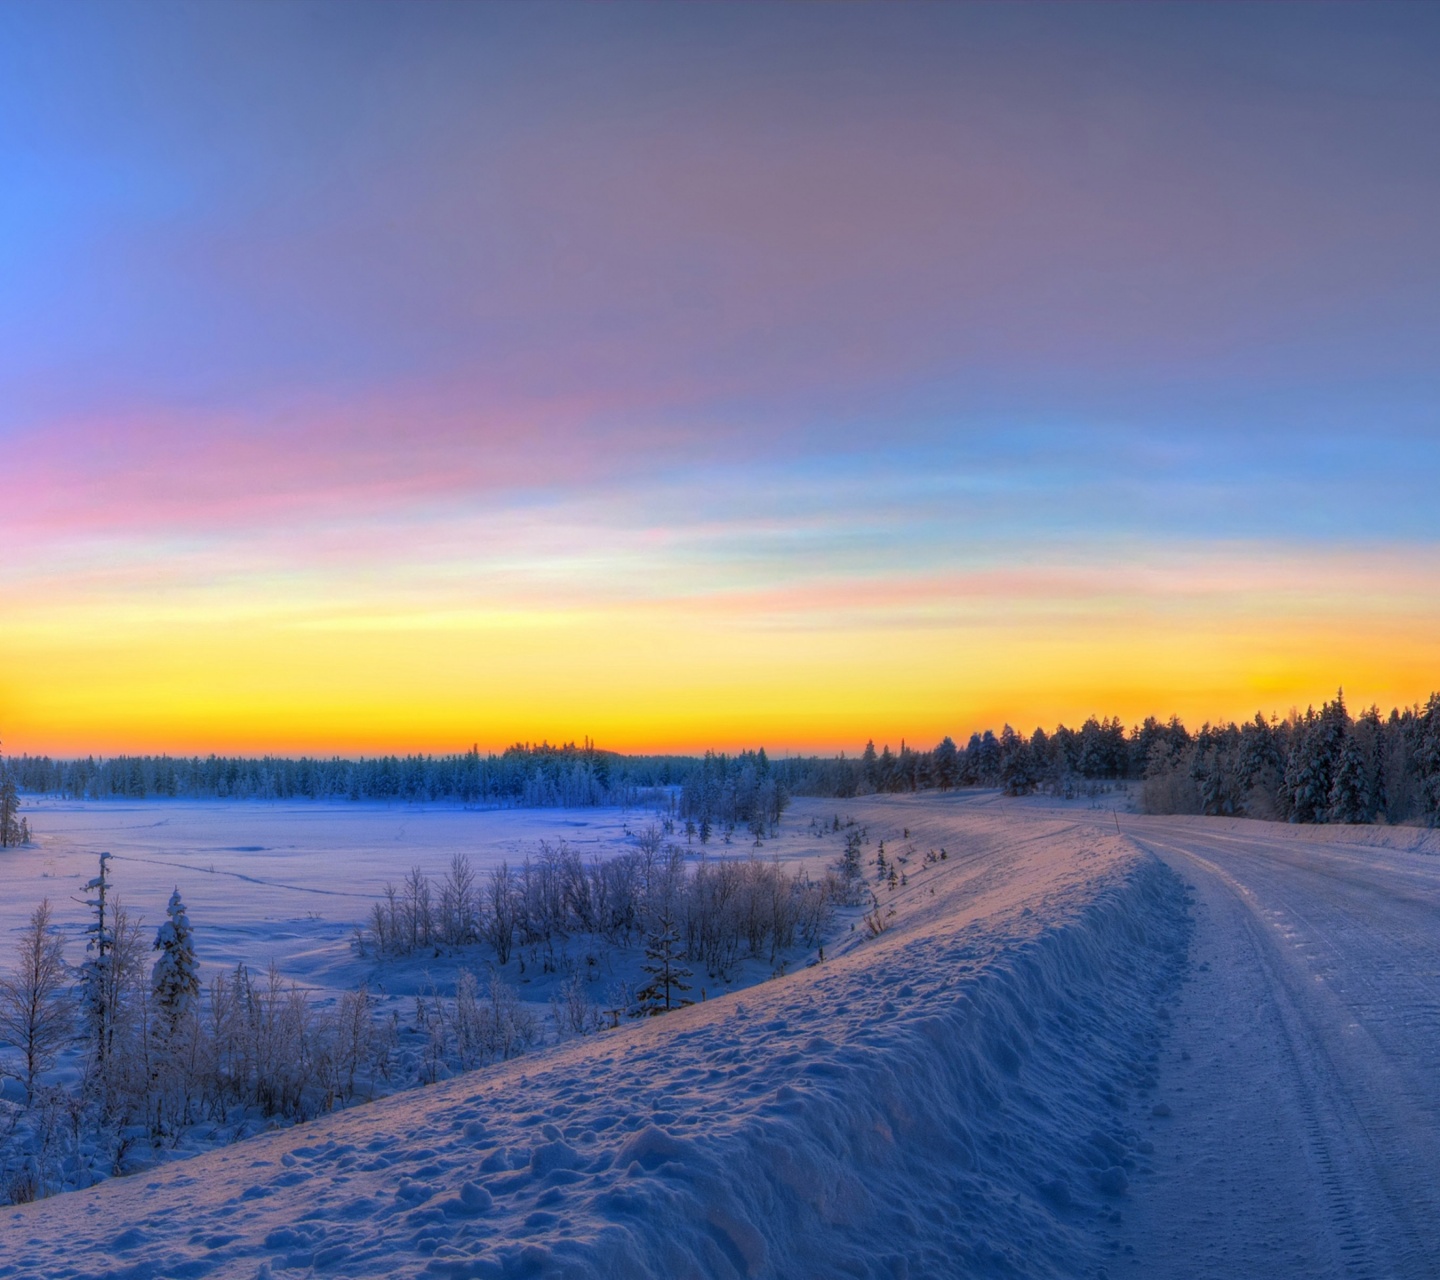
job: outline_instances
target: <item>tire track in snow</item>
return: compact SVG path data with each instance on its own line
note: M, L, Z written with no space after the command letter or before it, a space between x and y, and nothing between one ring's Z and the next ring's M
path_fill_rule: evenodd
M1182 843L1136 835L1137 843L1177 858L1223 888L1239 906L1238 917L1274 1005L1283 1059L1288 1069L1318 1196L1323 1204L1338 1274L1360 1278L1390 1276L1440 1276L1435 1257L1436 1223L1440 1221L1431 1160L1416 1145L1433 1148L1433 1126L1406 1104L1417 1088L1356 1016L1356 1011L1323 983L1311 957L1315 948L1286 927L1296 897L1353 914L1375 894L1408 905L1434 906L1409 889L1392 895L1378 882L1381 872L1342 855L1340 869L1320 864L1292 843L1275 850L1281 901L1270 901L1278 891L1261 864L1245 865L1268 898L1214 860L1228 855L1266 858L1269 845L1220 836L1226 848L1199 853L1196 847L1214 838L1208 831L1186 831ZM1331 932L1332 963L1373 989L1379 972L1394 973L1394 966L1376 963L1385 941L1373 931L1368 951L1346 956ZM1375 995L1370 1007L1396 1004Z

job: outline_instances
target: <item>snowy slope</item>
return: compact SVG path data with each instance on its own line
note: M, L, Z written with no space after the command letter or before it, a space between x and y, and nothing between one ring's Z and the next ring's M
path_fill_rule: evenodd
M1182 968L1188 926L1178 878L1096 821L969 796L848 806L877 831L910 827L906 849L948 848L950 858L932 866L912 857L907 886L881 898L896 911L887 933L847 932L825 963L718 1000L162 1169L0 1214L0 1276L404 1275L797 1276L1096 1275L1117 1248L1125 1183L1146 1170L1145 1140L1136 1132L1139 1091L1153 1082L1162 1022L1157 1013Z

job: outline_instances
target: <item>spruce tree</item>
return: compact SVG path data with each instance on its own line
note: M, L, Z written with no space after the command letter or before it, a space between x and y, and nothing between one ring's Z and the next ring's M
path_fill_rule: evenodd
M1424 710L1417 717L1417 741L1414 757L1421 812L1430 826L1440 825L1440 693L1433 693L1429 699Z
M692 976L691 971L680 963L679 936L673 917L668 908L659 917L654 931L646 937L646 961L640 968L651 977L651 981L636 993L641 1014L653 1016L665 1013L674 1008L690 1005L692 1001L675 995L692 989L684 980Z
M861 759L862 774L868 789L873 791L879 789L879 775L878 760L873 740L867 740Z
M1334 774L1329 800L1329 821L1339 823L1352 824L1369 822L1365 762L1356 738L1351 734L1344 742Z
M859 900L860 888L864 878L862 859L862 844L858 831L848 833L840 865L840 878L844 889L845 901L852 904Z
M1310 709L1305 720L1298 725L1296 737L1285 772L1285 786L1290 798L1292 820L1301 823L1324 823L1328 817L1332 782L1333 759L1328 728Z
M109 903L110 885L108 867L111 856L108 851L99 854L99 874L84 886L84 891L92 896L82 902L95 913L93 921L86 927L88 959L81 965L80 976L82 1016L98 1063L103 1066L111 1043L113 1028L114 947L115 943L114 922Z
M200 995L200 982L191 926L177 885L167 906L167 919L157 932L153 948L161 953L153 968L151 981L159 1022L159 1032L163 1038L169 1038Z
M957 783L959 776L959 760L957 748L952 739L947 735L933 750L933 776L941 792L947 791Z
M0 847L23 843L21 836L21 825L18 819L19 801L16 785L9 775L2 760L0 760Z

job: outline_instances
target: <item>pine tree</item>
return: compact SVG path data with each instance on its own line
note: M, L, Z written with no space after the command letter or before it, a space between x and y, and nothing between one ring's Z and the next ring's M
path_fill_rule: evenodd
M1356 738L1351 734L1345 739L1334 774L1329 800L1329 818L1331 822L1350 824L1369 823L1371 816L1368 810L1365 761Z
M861 757L862 776L868 788L873 791L878 789L880 780L878 760L873 740L868 740Z
M153 948L161 953L152 970L151 982L159 1021L158 1034L168 1039L199 997L200 983L191 927L177 885L167 906L167 919L157 932Z
M642 1015L657 1015L694 1003L687 999L675 997L675 993L692 989L684 980L692 976L691 971L679 963L680 956L678 932L672 915L667 908L659 917L654 931L646 937L646 962L640 967L652 980L636 994Z
M1421 810L1430 826L1440 825L1440 692L1431 695L1423 712L1418 715L1418 743L1414 754Z
M858 900L864 875L862 861L862 844L858 831L847 834L839 871L846 902L852 904Z
M3 760L0 760L0 848L27 842L21 839L21 826L17 816L19 808L18 792L15 784L5 767Z
M1002 729L1001 750L1000 781L1006 795L1017 796L1029 794L1034 788L1035 783L1033 762L1029 746L1024 739L1007 724Z
M1333 775L1334 757L1330 727L1310 709L1297 729L1296 739L1286 766L1285 786L1290 798L1292 820L1301 823L1324 823L1328 815Z
M941 792L947 791L957 783L959 775L959 755L954 741L947 734L934 749L933 758L933 776Z
M100 874L85 885L84 892L95 895L82 902L95 913L95 919L86 927L88 959L81 965L80 976L82 1016L98 1062L103 1065L111 1044L113 1029L113 989L115 981L113 955L115 941L114 922L109 903L110 885L108 867L111 856L109 852L99 853Z

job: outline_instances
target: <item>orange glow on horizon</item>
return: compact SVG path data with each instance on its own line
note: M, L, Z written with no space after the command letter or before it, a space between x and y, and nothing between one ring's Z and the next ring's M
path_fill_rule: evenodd
M1145 716L1235 720L1317 704L1343 682L1352 710L1376 701L1383 711L1424 699L1438 683L1435 616L1400 604L1355 621L1341 604L1216 610L1206 591L1180 603L1133 589L1107 604L1049 599L1039 616L1004 599L927 595L919 618L913 601L837 619L812 600L782 620L767 608L730 611L679 600L581 607L433 623L348 626L340 616L320 627L256 609L248 616L146 626L141 617L78 628L34 615L0 637L0 708L5 750L13 754L361 754L498 750L515 741L592 739L602 748L634 753L765 747L774 754L856 752L867 739L922 747L1008 722L1023 731L1110 714L1134 724Z

